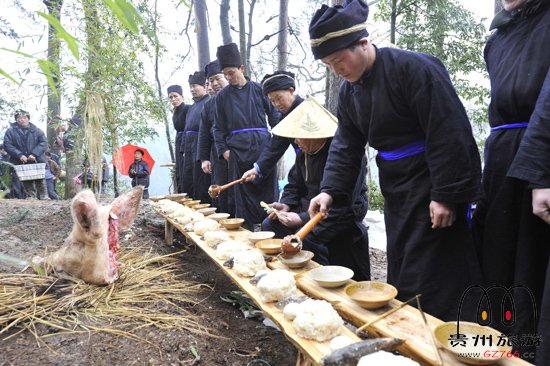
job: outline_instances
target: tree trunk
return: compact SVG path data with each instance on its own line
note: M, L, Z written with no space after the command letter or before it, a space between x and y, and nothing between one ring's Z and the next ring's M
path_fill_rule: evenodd
M248 17L248 30L247 39L246 62L245 66L247 71L247 75L250 76L251 72L250 67L250 60L252 43L253 25L253 16L255 5L257 1L258 0L251 0L250 5Z
M390 40L391 44L395 44L396 42L396 31L397 11L397 0L391 0L391 12L390 33Z
M207 22L206 5L205 0L194 0L195 19L196 27L196 31L198 51L198 70L204 70L205 66L210 62L209 41Z
M239 50L240 48L241 61L245 68L244 73L245 75L249 75L249 71L246 62L247 58L246 47L246 34L245 23L244 4L244 0L238 0L238 4L239 26L239 39L240 43Z
M329 111L335 115L337 114L338 99L339 91L340 86L344 79L333 74L327 66L326 74L325 101L325 106ZM331 6L340 5L345 1L342 0L331 0Z
M226 44L232 43L232 39L230 31L229 20L230 0L222 0L220 6L220 22L223 44L224 45L228 45Z
M288 63L288 0L280 0L279 21L278 48L278 62L277 66L278 70L286 70Z
M171 137L170 132L170 126L165 106L163 92L161 85L159 74L159 56L160 44L159 40L157 36L157 5L158 1L155 0L155 15L154 20L153 29L155 36L155 63L154 68L155 74L155 78L157 86L159 106L162 112L165 129L166 136L171 159L174 164L175 161L175 155Z
M53 80L56 90L54 91L47 83L47 100L48 104L47 117L47 137L48 145L51 146L54 142L56 138L56 130L53 122L60 113L60 81L59 83L60 75L60 41L56 34L55 28L51 25L49 25L48 32L48 47L47 58L55 67L54 75L52 75ZM63 0L43 0L43 2L46 6L50 15L59 21L61 9L63 4Z
M494 14L496 14L502 10L503 8L502 4L502 0L495 0L494 7Z

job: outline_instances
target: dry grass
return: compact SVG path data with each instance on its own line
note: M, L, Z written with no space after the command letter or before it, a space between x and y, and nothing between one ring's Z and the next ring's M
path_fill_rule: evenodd
M119 279L113 284L106 286L99 286L87 284L81 281L67 280L52 276L41 276L30 274L0 274L0 334L5 334L11 329L12 333L8 338L25 331L31 332L39 343L44 343L42 338L62 333L80 333L107 332L143 341L157 347L154 343L138 336L137 331L143 328L154 327L161 329L177 329L201 335L213 335L198 322L188 309L197 303L195 295L205 286L183 280L177 261L174 257L177 253L158 257L143 247L125 248L119 252Z

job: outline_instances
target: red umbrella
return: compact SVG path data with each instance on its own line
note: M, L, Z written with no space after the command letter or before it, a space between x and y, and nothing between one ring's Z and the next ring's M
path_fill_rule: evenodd
M115 152L113 157L112 162L118 170L120 174L127 175L129 170L130 165L134 162L134 154L136 150L141 150L144 154L142 160L148 163L150 172L151 175L155 161L146 148L141 147L130 144L126 144L120 148L119 153Z

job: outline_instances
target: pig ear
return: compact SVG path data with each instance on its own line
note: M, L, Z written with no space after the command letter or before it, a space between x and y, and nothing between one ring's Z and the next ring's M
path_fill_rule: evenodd
M72 202L72 209L73 217L75 221L82 229L89 232L93 225L97 224L98 216L98 206L94 194L90 190L86 190L81 192L75 196Z
M142 196L144 190L142 186L137 186L132 189L116 198L112 203L111 212L117 216L119 220L119 228L122 230L128 230L133 223L136 217L139 207Z

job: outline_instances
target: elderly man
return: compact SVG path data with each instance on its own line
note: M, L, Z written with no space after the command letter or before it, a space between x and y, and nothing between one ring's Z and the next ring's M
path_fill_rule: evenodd
M204 71L198 71L188 77L190 89L194 102L190 107L186 117L183 145L184 157L184 191L189 194L192 198L200 200L203 203L210 203L211 199L208 194L208 189L211 183L211 176L203 172L200 160L197 155L197 146L202 112L205 105L211 97L206 93L205 82L206 80Z
M281 119L283 119L299 105L303 102L303 98L296 93L295 76L293 73L279 70L272 74L265 75L261 83L263 92L268 98L272 104L281 114ZM248 181L252 181L258 177L269 175L276 166L279 159L284 155L290 144L292 144L297 152L298 148L297 145L293 143L293 139L290 139L274 135L269 144L263 151L258 160L254 163L252 168L244 173L242 178Z
M332 115L311 98L301 103L273 129L273 134L285 138L292 138L300 148L294 164L288 175L288 183L285 187L280 201L269 205L279 212L272 213L263 221L262 229L276 232L276 237L281 238L294 233L310 220L307 211L311 199L320 193L320 186L331 142L337 127L336 120ZM313 251L314 260L323 265L341 265L354 270L354 280L370 280L369 251L367 233L367 228L361 223L368 210L367 188L365 182L365 160L363 160L362 169L357 181L353 188L353 204L334 207L326 218L319 223L303 241L303 249ZM276 103L280 109L288 110L289 106L282 100ZM277 100L271 92L270 99Z
M17 110L14 115L16 122L11 124L4 137L4 145L6 150L10 156L10 162L15 165L43 163L48 164L45 155L48 146L46 137L43 131L30 122L30 114L22 110ZM46 182L43 177L42 179L28 180L22 182L25 195L27 198L36 199L49 200L46 188Z
M279 121L280 115L274 109L263 94L261 86L257 83L246 79L243 72L244 68L241 62L240 54L236 44L233 43L218 47L217 56L221 67L230 85L219 93L216 99L216 118L214 128L214 136L218 155L228 161L229 169L229 180L237 180L252 166L267 145L271 137L266 122L266 116L272 128ZM234 198L235 208L234 216L245 218L247 228L260 223L266 216L260 205L261 201L271 202L275 200L278 192L275 171L258 181L234 186L231 191Z
M213 127L215 120L215 105L216 95L229 84L222 72L218 61L215 60L206 65L205 69L206 77L209 83L209 86L213 92L212 97L205 104L201 116L197 149L198 159L200 160L202 169L205 174L210 174L212 183L218 185L222 185L227 183L228 170L227 161L217 156L213 134ZM214 206L218 208L219 212L229 212L229 205L226 193L212 200Z
M368 6L363 0L348 0L341 6L329 7L325 5L315 13L309 28L312 50L316 59L321 59L334 73L346 79L340 90L338 106L338 130L332 142L321 186L321 193L311 201L310 215L318 211L327 212L333 203L351 204L351 193L361 171L365 147L367 143L379 151L376 159L379 171L381 189L385 199L384 212L387 230L388 282L399 290L399 299L404 300L422 293L423 308L431 314L445 320L455 320L462 293L469 286L480 282L480 272L466 218L468 202L477 198L480 178L480 158L467 116L442 63L432 56L393 48L377 48L369 40L365 25L368 15ZM472 319L477 314L469 314Z

